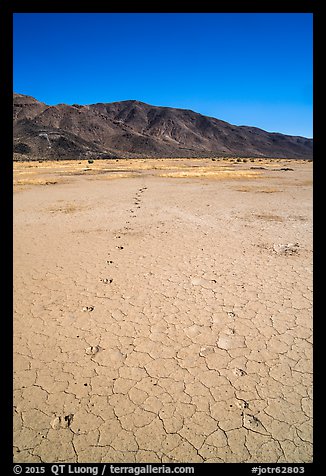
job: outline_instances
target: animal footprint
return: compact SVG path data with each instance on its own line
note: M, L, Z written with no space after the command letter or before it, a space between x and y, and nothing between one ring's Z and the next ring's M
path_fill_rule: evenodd
M267 430L265 428L258 418L253 415L249 414L244 414L243 417L243 426L248 429L263 434L268 434Z
M273 247L274 251L278 254L292 255L298 252L299 244L300 243L288 243L286 244L274 244Z
M94 310L94 306L85 306L81 309L83 310L81 311L88 312L86 311L91 312Z
M210 346L201 347L199 354L200 356L204 357L214 352L214 347Z
M63 416L55 416L50 423L52 428L56 430L62 428L69 428L73 420L74 415L72 414L68 414L68 415L61 417Z
M238 376L243 376L248 374L243 370L244 369L237 368L235 369L234 370L234 374Z
M94 355L100 351L100 347L98 346L91 346L87 348L86 347L85 353L88 355Z

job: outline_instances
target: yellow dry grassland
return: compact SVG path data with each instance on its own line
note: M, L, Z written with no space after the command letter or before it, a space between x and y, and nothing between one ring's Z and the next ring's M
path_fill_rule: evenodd
M228 158L146 158L131 159L127 158L113 159L98 159L93 161L83 160L38 160L26 162L21 161L13 163L13 176L14 190L19 190L27 186L42 185L52 185L69 181L74 177L83 176L98 180L110 180L135 177L146 174L166 178L189 179L226 180L249 180L258 178L267 173L280 168L292 160L286 159ZM239 191L258 191L268 193L273 193L279 191L277 187L261 190L252 188L253 186L244 185L238 188Z
M183 170L179 171L172 171L164 173L159 174L160 177L179 178L196 178L219 179L240 179L255 178L261 174L256 171L241 170L225 168L214 167L204 167L194 168L188 167Z

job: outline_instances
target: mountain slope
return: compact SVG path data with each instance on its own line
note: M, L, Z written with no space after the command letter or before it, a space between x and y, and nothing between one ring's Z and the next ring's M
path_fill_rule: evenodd
M29 96L14 93L13 102L14 151L20 158L53 158L118 157L201 157L220 156L265 157L312 158L312 139L267 132L254 127L236 126L215 118L202 115L190 110L153 106L133 100L110 103L100 103L84 106L59 104L55 106L49 106Z

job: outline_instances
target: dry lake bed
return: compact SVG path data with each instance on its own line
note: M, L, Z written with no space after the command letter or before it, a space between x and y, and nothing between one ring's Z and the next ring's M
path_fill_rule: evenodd
M14 162L14 462L222 462L312 462L312 161L248 159L244 160L228 159L168 159L31 162Z

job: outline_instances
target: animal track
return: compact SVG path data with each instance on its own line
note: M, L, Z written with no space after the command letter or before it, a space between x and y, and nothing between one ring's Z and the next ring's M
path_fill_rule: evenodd
M248 375L247 374L244 370L240 368L238 368L234 369L234 371L235 375L240 376Z
M86 347L85 353L88 355L93 355L97 354L100 350L100 348L97 344L97 346L91 346L87 348Z
M94 310L94 306L84 306L82 309L82 311L87 312L92 312Z
M69 428L73 420L74 414L69 414L65 416L56 416L52 419L50 423L52 428L56 430L61 428L66 429L64 428Z
M17 229L15 275L16 290L14 347L15 411L15 442L17 463L112 461L138 464L144 462L169 463L278 461L283 462L310 462L312 456L311 325L311 294L309 244L309 217L288 227L275 222L255 223L255 212L272 213L284 203L273 194L259 195L251 192L240 197L231 182L201 181L178 183L159 178L149 200L137 177L130 181L95 187L94 181L82 181L83 193L91 191L91 203L103 203L103 213L94 213L90 224L89 216L76 217L76 227L88 229L72 244L70 228L56 230L58 222L49 221L40 235L38 226L30 225L27 230L31 240L21 240L27 234L22 224L34 221L35 213L26 216L28 192L14 201L25 209L15 220ZM290 187L292 206L281 211L285 215L307 216L308 202L292 199L309 188ZM293 244L300 243L300 260L288 250L278 253L272 249L274 242ZM250 214L250 224L236 214ZM51 247L46 246L55 232L58 236ZM259 251L257 243L267 243L264 251ZM66 187L68 200L76 194ZM241 212L233 205L241 199ZM72 318L77 307L80 318ZM211 200L213 206L206 208L207 200Z
M277 254L292 255L296 253L298 253L299 245L299 243L289 243L285 244L274 244L273 247L274 250Z

